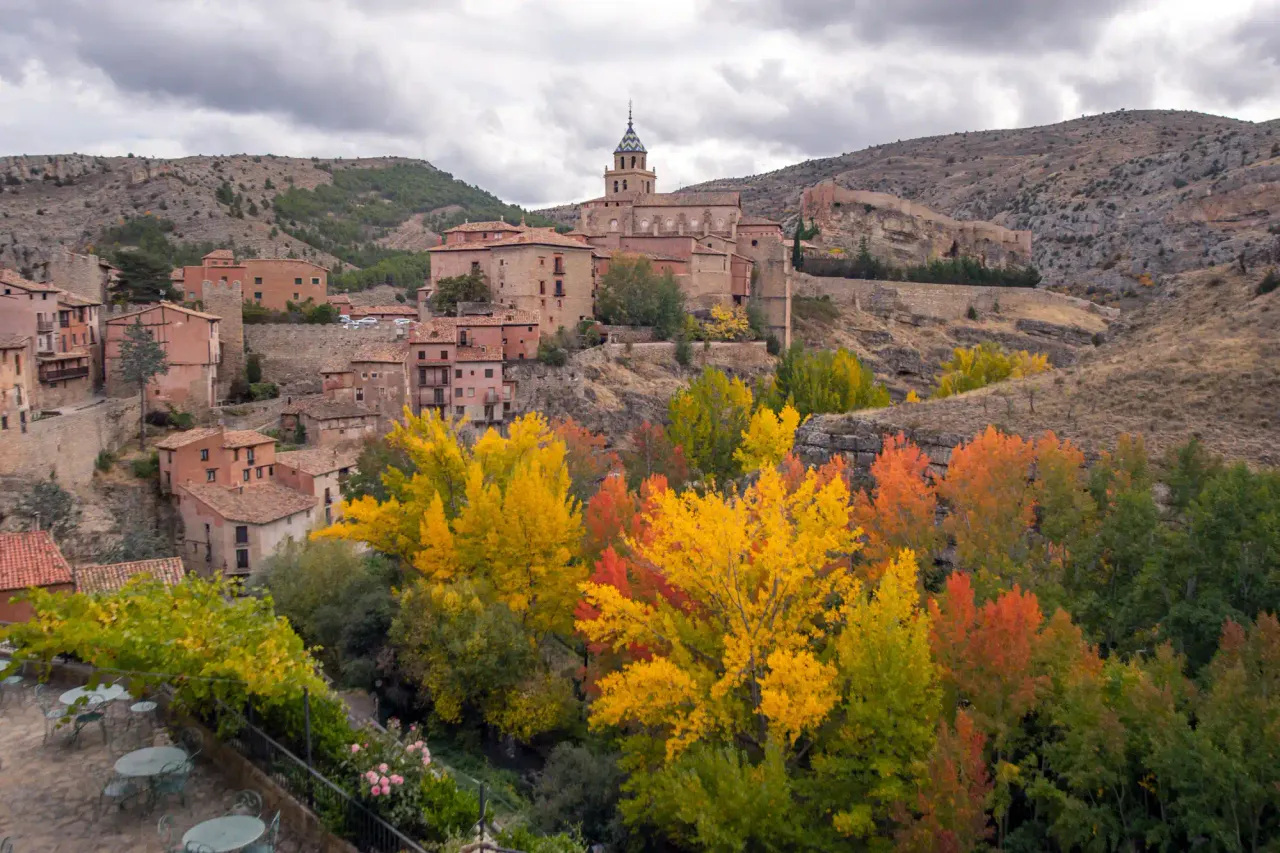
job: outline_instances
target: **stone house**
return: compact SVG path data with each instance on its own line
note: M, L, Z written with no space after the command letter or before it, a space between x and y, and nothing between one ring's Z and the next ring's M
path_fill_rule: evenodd
M29 603L20 598L21 593L34 587L54 592L73 592L75 587L73 572L49 531L37 531L15 533L0 533L0 622L22 622L32 618L33 611Z
M416 307L406 304L395 304L397 305L373 306L348 306L342 313L346 314L353 320L357 320L371 317L383 322L392 322L397 319L417 319L418 311Z
M536 313L506 308L496 308L482 314L466 314L456 317L436 317L414 327L409 338L410 354L409 369L415 415L430 407L439 413L463 417L474 423L495 423L504 421L511 412L516 392L516 382L504 376L505 363L536 358L540 334Z
M356 465L360 452L359 447L349 445L340 447L329 446L282 452L277 455L276 460L278 482L304 495L308 494L317 498L319 510L316 519L317 526L331 524L342 518L342 501L347 478L357 470Z
M34 348L30 336L0 334L0 434L11 429L25 433L29 422L33 387L32 378L34 371Z
M237 260L230 249L218 249L206 255L199 266L189 266L175 269L171 275L172 286L181 292L185 301L203 301L205 282L227 284L239 281L242 285L243 300L274 310L285 311L288 302L301 303L310 298L317 305L327 303L327 268L300 259L249 259Z
M288 539L304 540L313 526L317 499L274 482L256 480L249 484L227 486L212 482L189 483L175 486L183 528L182 553L188 564L202 575L247 576Z
M154 378L147 390L148 403L167 403L190 410L207 408L217 403L217 388L222 352L219 317L168 302L129 311L111 316L106 322L105 346L106 384L108 394L119 397L137 394L137 389L123 381L120 375L121 344L129 326L139 323L148 329L164 350L168 359L169 371Z
M159 457L160 487L166 493L174 493L179 486L196 483L230 486L271 482L275 476L275 438L253 430L228 430L219 426L187 430L167 436L155 444Z
M410 399L407 361L410 346L403 342L379 342L362 345L351 358L353 402L370 410L377 416L379 433L389 432L392 423L400 418Z
M360 442L378 435L378 415L363 405L324 396L297 398L285 406L280 415L280 435L291 440L295 435L300 422L303 428L307 446L326 447ZM337 373L326 373L326 392L330 391L330 376L351 377L350 369ZM344 389L353 393L355 388L349 386ZM341 386L334 386L335 392Z

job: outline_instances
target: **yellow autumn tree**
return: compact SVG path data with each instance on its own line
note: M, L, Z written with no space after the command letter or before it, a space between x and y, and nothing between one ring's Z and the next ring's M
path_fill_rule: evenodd
M588 567L578 559L582 535L581 509L571 493L565 445L539 414L528 415L511 422L507 437L490 428L470 446L459 436L460 421L442 417L429 410L419 417L407 412L387 440L410 459L410 470L389 469L382 478L390 497L382 502L366 496L345 506L344 520L314 535L362 542L415 568L418 576L402 593L401 616L394 629L404 644L405 668L418 677L443 720L459 721L466 707L477 707L502 730L527 738L552 725L569 697L546 677L555 657L545 653L550 638L571 633L579 583L586 578Z
M980 388L1002 381L1032 376L1052 369L1045 354L1032 354L1027 351L1007 352L998 343L986 342L970 348L954 348L952 359L941 364L943 371L938 377L938 383L932 395L935 398L942 398Z
M834 557L857 550L857 531L850 527L849 492L842 479L810 470L795 489L788 489L780 472L768 467L740 497L715 492L658 493L645 519L647 533L643 540L627 541L636 560L649 564L669 588L669 595L639 601L611 585L584 583L584 599L598 616L578 622L579 631L590 641L621 651L638 644L652 652L647 659L635 660L600 680L601 695L591 709L592 726L640 726L662 744L668 760L676 757L691 744L708 738L728 743L747 742L761 749L771 740L792 744L819 724L837 701L837 670L818 656L837 604L857 589L852 574L831 568Z
M741 446L735 451L734 456L744 473L776 465L782 461L792 449L796 430L800 423L800 415L793 406L787 405L777 414L767 407L761 407L753 414L748 427L744 432Z

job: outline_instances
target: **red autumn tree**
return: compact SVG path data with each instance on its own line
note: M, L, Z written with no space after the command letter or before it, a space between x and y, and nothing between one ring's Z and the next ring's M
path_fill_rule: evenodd
M981 848L991 835L993 828L986 812L986 801L993 789L983 753L986 738L966 712L958 711L954 730L944 720L940 723L935 746L927 773L921 783L914 805L914 815L901 805L895 818L904 824L895 836L896 848L904 853L966 853Z
M589 500L584 511L584 533L583 558L593 562L610 546L620 545L623 535L633 532L640 504L639 499L635 493L628 490L626 482L619 474L606 477L599 489Z
M858 492L854 502L854 519L868 537L862 554L869 566L872 579L878 578L881 566L903 549L910 549L924 561L937 548L940 536L936 523L937 496L926 473L930 459L900 433L887 441L869 470L876 483L870 493Z

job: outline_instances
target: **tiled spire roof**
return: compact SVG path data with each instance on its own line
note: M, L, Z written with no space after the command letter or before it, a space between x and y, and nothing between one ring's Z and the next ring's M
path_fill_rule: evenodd
M632 121L630 105L629 105L627 129L622 138L614 153L647 153L643 144L634 130Z

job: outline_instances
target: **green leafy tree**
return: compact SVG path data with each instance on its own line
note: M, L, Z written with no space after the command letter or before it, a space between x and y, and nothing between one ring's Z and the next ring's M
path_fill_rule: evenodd
M405 471L410 469L412 464L409 455L403 448L393 445L384 438L365 440L356 464L356 471L348 479L344 493L345 499L352 501L367 496L384 503L391 496L391 492L384 483L384 476L390 471Z
M126 249L115 253L113 263L120 271L112 290L112 299L117 302L128 303L151 303L164 300L179 301L182 297L171 287L170 276L173 268L162 258L142 249Z
M332 540L312 540L301 544L291 540L265 562L259 582L269 590L278 610L310 646L319 646L319 657L327 670L347 688L371 689L376 671L375 660L383 648L398 606L391 590L398 574L388 560L377 556L360 553L352 543Z
M127 383L138 386L140 401L139 432L139 449L145 449L146 387L157 376L167 374L169 370L167 355L164 349L155 339L151 331L142 325L140 319L126 329L124 338L120 344L120 368L122 379Z
M753 405L752 392L739 378L730 378L716 368L706 367L700 376L670 399L668 409L669 420L668 435L673 443L683 448L689 463L703 476L722 480L731 479L740 473L740 466L734 455L750 422Z
M257 353L251 353L246 357L245 374L246 380L251 384L262 382L261 356Z
M803 417L821 413L842 413L858 409L884 407L891 403L885 386L875 384L873 372L862 365L856 357L843 348L813 352L807 351L799 344L795 344L779 360L774 376L759 388L760 403L777 412L790 403Z
M433 313L440 315L456 314L458 302L487 302L491 300L490 290L483 274L478 271L463 275L439 279L431 298L431 306Z
M797 225L794 235L792 251L792 265L795 270L801 270L804 266L804 257L801 245L803 226L803 215Z
M26 521L28 529L40 529L50 531L56 540L62 541L77 525L79 517L79 512L72 494L62 487L51 474L50 479L37 482L21 495L14 512Z
M112 563L148 560L174 556L171 537L166 536L157 529L155 521L140 510L135 510L127 513L121 525L120 539L98 552L95 558L99 563Z
M659 275L654 272L650 258L643 256L630 257L620 254L612 258L609 269L601 279L596 298L596 313L603 322L614 325L654 327L655 337L661 340L669 339L680 329L685 313L684 298L678 284L670 273Z

